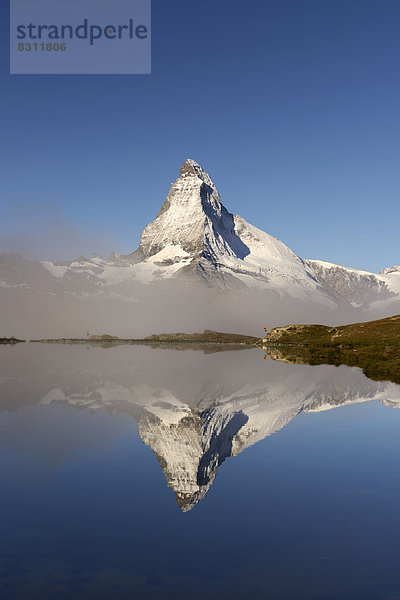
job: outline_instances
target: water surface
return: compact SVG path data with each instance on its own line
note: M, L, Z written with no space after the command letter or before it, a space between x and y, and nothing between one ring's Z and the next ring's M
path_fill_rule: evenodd
M22 600L48 597L72 599L266 598L275 599L395 599L400 597L399 553L400 547L400 410L400 385L368 380L359 369L345 367L292 365L266 360L260 349L206 354L198 350L180 351L131 346L109 349L25 344L0 348L0 492L1 498L0 597Z

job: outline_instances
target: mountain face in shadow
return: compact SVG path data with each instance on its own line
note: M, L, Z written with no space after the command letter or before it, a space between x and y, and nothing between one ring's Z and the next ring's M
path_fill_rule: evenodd
M328 410L348 404L378 400L387 406L400 407L400 386L391 383L371 380L364 376L360 369L325 365L312 366L265 361L262 350L252 349L245 352L222 352L210 355L192 351L167 351L134 346L107 349L23 344L12 347L1 347L0 374L0 410L12 411L31 404L46 405L62 404L92 411L106 410L111 413L126 413L136 420L140 437L147 446L152 449L181 510L187 512L204 498L213 484L219 468L228 457L236 456L250 446L283 428L300 413Z

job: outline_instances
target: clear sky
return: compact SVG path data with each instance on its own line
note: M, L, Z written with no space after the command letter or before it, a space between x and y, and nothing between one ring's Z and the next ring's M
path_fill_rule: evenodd
M37 76L9 75L8 2L2 2L1 13L0 93L1 121L0 251L11 250L38 257L73 258L82 253L131 252L137 247L141 230L157 213L185 157L194 158L212 175L227 209L285 242L297 254L373 271L400 263L399 232L400 126L400 2L396 0L201 0L152 0L152 75L56 75Z

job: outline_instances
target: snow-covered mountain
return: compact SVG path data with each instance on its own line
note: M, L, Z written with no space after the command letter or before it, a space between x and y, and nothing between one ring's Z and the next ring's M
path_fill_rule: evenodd
M219 194L209 175L194 160L186 160L181 169L179 178L171 186L170 191L155 220L144 229L138 249L130 255L121 256L114 254L106 259L95 256L89 259L83 257L68 263L41 262L29 261L15 255L2 255L0 261L0 283L2 287L30 287L36 284L43 290L53 293L87 294L110 293L129 293L122 285L127 282L149 283L177 277L200 281L210 287L238 290L253 289L272 289L276 292L297 297L315 296L319 301L333 305L334 297L316 280L312 266L297 256L283 243L246 222L239 216L230 214L221 202Z
M384 269L378 274L371 273L316 260L309 260L308 263L313 270L315 276L319 282L349 302L355 307L368 306L380 310L400 302L400 267L396 266Z
M171 185L171 189L156 219L146 227L141 237L139 248L131 257L138 264L149 270L157 266L165 276L187 276L200 278L207 286L235 289L252 288L263 289L272 287L275 291L302 297L309 295L317 295L322 303L332 300L315 278L312 268L278 240L249 224L240 216L230 214L221 202L219 194L209 175L193 160L187 160L182 166L179 179ZM153 277L158 274L153 271Z
M164 284L176 287L196 284L208 289L221 290L230 293L258 294L261 302L263 297L267 307L270 298L323 307L327 311L340 308L348 311L348 319L357 321L356 309L375 311L372 316L386 316L400 311L400 267L385 269L379 274L368 273L315 260L304 260L291 251L284 243L251 225L238 215L232 215L223 205L216 187L211 178L195 161L188 159L182 165L179 178L172 184L169 193L156 218L143 231L138 249L130 255L114 254L107 258L95 256L62 263L28 260L18 255L0 254L0 301L7 296L14 303L12 293L17 293L16 303L23 304L23 296L29 294L47 296L45 302L57 298L103 298L140 302L139 289L143 286L149 290L152 284Z

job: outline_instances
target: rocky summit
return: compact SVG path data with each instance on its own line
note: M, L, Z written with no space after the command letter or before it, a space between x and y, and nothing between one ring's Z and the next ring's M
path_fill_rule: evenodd
M222 203L217 189L211 178L195 161L188 159L181 167L180 176L172 185L166 200L155 220L148 225L143 232L138 250L131 255L132 262L163 270L153 273L153 277L182 276L200 279L206 286L230 289L272 289L297 296L318 295L321 301L330 302L330 296L314 277L312 267L298 257L283 243L249 224L241 216L231 214Z

